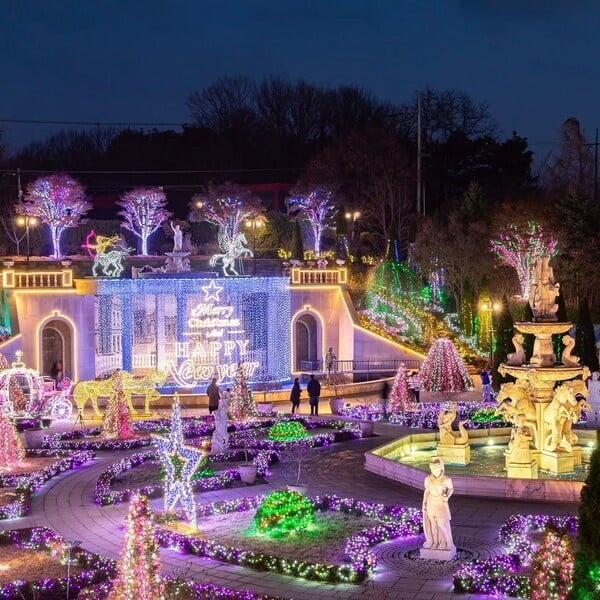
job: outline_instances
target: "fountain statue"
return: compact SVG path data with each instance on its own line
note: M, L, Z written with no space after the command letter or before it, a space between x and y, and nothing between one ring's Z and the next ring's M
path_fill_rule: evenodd
M172 253L171 251L164 254L168 257L165 263L165 271L168 273L183 273L191 271L191 266L189 258L190 252L183 250L183 233L179 225L174 226L172 222L169 223L173 232L174 240Z
M569 322L558 322L556 317L557 305L555 301L561 285L554 282L553 270L549 263L550 257L544 256L534 265L530 301L534 321L514 323L519 334L533 334L535 338L532 358L529 365L512 355L499 368L500 374L513 376L518 381L503 385L498 396L499 408L517 428L526 426L531 429L533 446L530 451L538 469L557 475L574 472L574 467L581 464L581 448L575 444L571 426L577 421L586 398L585 381L590 375L589 368L580 365L577 358L571 354L572 345L570 336L563 335L562 340L566 347L561 365L557 363L552 344L552 335L565 334L573 327ZM509 477L523 477L522 469L509 470ZM511 462L512 450L507 453L507 467ZM525 451L525 439L520 439L519 443ZM537 477L532 467L529 476ZM583 396L583 403L576 399Z
M512 339L512 342L515 348L515 352L508 354L507 359L507 364L511 365L515 365L519 366L525 363L525 355L523 347L524 343L524 336L518 332Z
M453 542L451 527L451 515L448 502L454 491L452 480L445 473L444 463L441 458L434 456L429 463L430 473L425 479L422 509L423 517L423 527L426 541L420 551L420 557L424 559L445 560L452 560L456 554L456 548Z
M456 402L450 401L447 409L441 409L438 417L439 437L439 441L437 445L437 454L447 462L464 466L468 465L470 461L470 446L468 442L468 433L464 426L467 421L459 421L457 434L452 430L452 426L457 417Z

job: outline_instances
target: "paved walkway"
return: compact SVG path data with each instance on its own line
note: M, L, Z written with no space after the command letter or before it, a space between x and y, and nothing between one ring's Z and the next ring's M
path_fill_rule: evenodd
M420 539L407 544L392 542L381 545L378 550L380 562L369 584L357 586L321 584L214 562L161 549L163 571L234 588L300 600L370 598L374 599L439 600L468 597L452 593L451 567L407 558L405 553L423 544ZM94 463L51 479L33 498L31 516L11 521L0 521L0 527L6 529L36 525L49 526L68 539L81 541L84 548L112 558L118 558L122 543L124 519L128 509L127 504L105 507L94 505L93 496L96 479L107 466L124 456L126 452L105 453L101 451ZM385 423L376 423L376 437L334 445L329 448L315 449L303 467L303 478L309 485L309 494L334 494L390 504L399 503L420 508L422 492L363 470L363 453L402 434L402 428ZM474 558L491 556L502 549L496 538L500 524L512 513L546 512L558 514L576 514L576 505L556 505L454 496L451 502L453 532L457 546L470 549ZM269 483L197 494L197 503L204 503L236 497L267 493L285 485L280 465L275 465ZM34 443L39 437L39 432L28 432L28 440ZM151 502L159 510L163 509L162 498Z

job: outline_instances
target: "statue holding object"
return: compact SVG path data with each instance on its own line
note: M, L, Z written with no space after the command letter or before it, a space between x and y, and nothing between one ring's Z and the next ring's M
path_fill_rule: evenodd
M530 304L533 314L533 318L534 322L556 322L557 318L556 314L558 309L558 304L554 301L559 294L560 284L554 282L553 268L549 266L550 256L543 256L534 264L532 282L530 290Z

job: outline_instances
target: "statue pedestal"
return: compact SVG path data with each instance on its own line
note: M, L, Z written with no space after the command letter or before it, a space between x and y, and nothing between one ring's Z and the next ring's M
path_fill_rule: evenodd
M574 470L574 458L572 453L543 450L541 453L541 470L549 472L553 474L559 474L572 473Z
M470 444L458 445L446 445L438 444L436 453L438 457L442 458L445 464L450 464L462 466L467 466L470 462Z
M166 272L177 273L188 272L190 271L189 260L183 260L190 255L190 252L177 252L176 251L164 253L168 258L166 262L166 266L165 268Z
M438 549L432 549L420 548L420 558L424 559L433 560L439 560L448 561L453 559L456 555L456 547L453 545L450 549L446 550Z
M538 478L538 466L536 460L533 460L529 463L514 463L508 462L507 467L507 475L509 478L536 479Z
M572 455L573 453L573 460L574 466L582 466L582 450L581 446L573 446Z
M229 447L229 437L228 435L224 438L221 436L213 434L211 446L211 455L219 454L223 453L227 451Z

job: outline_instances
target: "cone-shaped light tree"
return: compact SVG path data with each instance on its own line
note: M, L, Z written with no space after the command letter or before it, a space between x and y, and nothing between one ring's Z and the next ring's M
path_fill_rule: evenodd
M242 362L238 365L229 400L228 411L229 418L235 421L241 421L258 415L252 393L248 385L246 376Z
M132 497L128 514L126 518L124 543L118 566L118 573L107 600L161 600L165 598L164 585L160 576L160 569L158 545L154 537L154 524L147 497L137 494Z
M422 390L430 392L437 392L449 395L461 392L473 387L473 382L467 371L464 363L451 340L444 338L434 341L425 360L422 365L419 374Z
M160 188L137 188L124 195L118 203L124 209L117 213L126 220L120 226L130 231L141 240L141 255L148 256L148 238L173 214L166 209L167 201L165 193Z
M112 438L125 439L135 436L132 427L131 415L126 400L123 388L122 371L117 369L112 377L111 392L103 419L102 428L104 438Z
M24 458L25 454L22 442L12 421L2 412L0 412L0 469L4 469L11 470L21 464Z
M86 200L84 189L77 181L65 174L57 174L37 179L28 186L24 204L19 206L19 212L30 217L36 217L50 228L53 248L53 256L58 259L62 256L60 240L64 230L78 225L84 215L90 210L91 206Z
M400 363L392 387L390 399L390 408L389 412L394 413L402 412L411 408L414 406L408 387L407 372L406 367L404 363Z
M574 561L570 543L567 534L548 527L542 542L532 562L532 572L531 593L529 597L533 600L567 600L573 586Z

